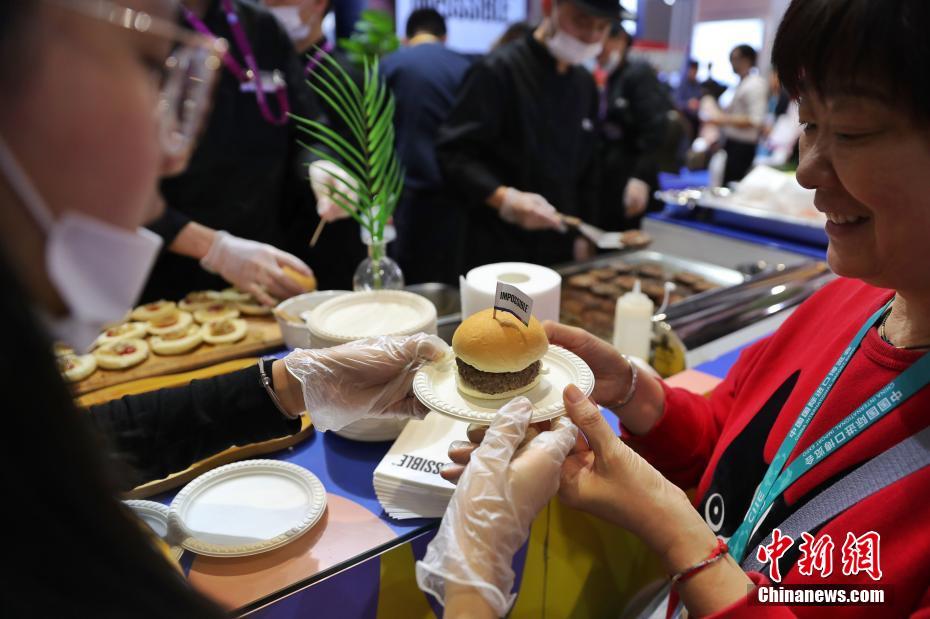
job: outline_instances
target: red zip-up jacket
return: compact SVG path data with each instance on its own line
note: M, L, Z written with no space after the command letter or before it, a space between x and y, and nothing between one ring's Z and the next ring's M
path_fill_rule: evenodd
M768 466L802 408L865 321L893 296L893 292L868 286L856 280L839 279L824 288L799 307L775 334L747 348L709 398L666 385L666 407L663 417L647 435L637 437L624 432L627 441L669 479L683 488L697 487L696 507L716 534L729 538L737 529ZM883 585L886 602L879 606L761 606L750 596L713 616L718 617L930 617L930 467L926 467L878 491L830 520L812 535L830 535L833 542L833 572L826 578L815 570L810 577L798 573L799 539L779 561L783 585L818 584ZM925 388L854 437L793 483L776 502L747 546L749 553L770 542L772 530L819 492L862 463L930 425L930 386ZM883 341L874 327L867 335L788 459L787 463L920 357L923 351L897 349ZM844 576L841 549L849 532L859 537L871 530L880 534L879 559L883 577L876 582L868 573ZM767 574L749 573L756 585L771 584Z

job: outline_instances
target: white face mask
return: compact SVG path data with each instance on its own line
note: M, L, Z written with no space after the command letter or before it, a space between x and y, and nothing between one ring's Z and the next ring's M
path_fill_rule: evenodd
M55 219L41 196L4 141L0 137L0 170L31 215L46 233L45 266L48 276L68 310L68 317L48 319L54 336L80 352L87 351L106 324L122 319L135 303L162 245L162 238L143 228L131 232L77 212L68 212Z
M554 4L550 19L552 26L555 31L546 41L546 45L551 54L558 60L573 65L582 64L600 54L603 46L602 42L588 44L570 35L559 29L556 8Z
M279 23L286 31L292 42L296 43L304 40L310 33L310 29L309 25L303 22L299 13L299 7L295 6L273 6L268 8Z
M609 55L606 63L602 67L604 71L608 74L612 73L619 65L621 61L621 54L619 50L613 50Z

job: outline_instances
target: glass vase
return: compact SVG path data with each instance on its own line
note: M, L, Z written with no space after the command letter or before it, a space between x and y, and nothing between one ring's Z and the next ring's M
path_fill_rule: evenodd
M353 276L353 290L357 291L376 290L403 289L404 285L404 277L399 265L387 255L386 247L387 243L383 240L373 241L368 244L368 257L359 264Z

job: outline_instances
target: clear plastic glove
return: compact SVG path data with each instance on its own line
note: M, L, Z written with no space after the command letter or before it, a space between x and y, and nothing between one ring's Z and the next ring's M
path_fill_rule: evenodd
M439 360L450 353L448 345L436 336L421 333L410 336L368 338L329 348L308 350L297 349L284 358L285 367L301 383L304 402L315 427L321 431L338 430L360 419L376 417L401 418L422 418L429 411L410 393L414 375L425 363Z
M625 187L623 193L623 200L625 213L628 218L633 218L642 214L647 208L649 201L650 189L649 185L640 179L630 178Z
M224 231L217 231L210 249L200 262L202 268L219 275L242 291L248 292L265 305L276 305L275 298L284 299L306 291L283 271L283 266L288 266L299 273L309 277L313 276L312 270L298 258L270 245L234 236Z
M576 440L577 429L565 416L552 422L552 430L540 432L528 427L532 410L530 400L519 397L502 407L480 445L471 456L470 463L459 481L436 536L429 546L423 560L416 564L417 581L421 589L432 594L444 605L447 582L476 589L499 616L505 616L513 601L512 590L514 575L511 565L513 556L528 537L530 527L536 515L557 492L561 466Z
M540 230L551 229L563 231L565 227L555 207L548 202L544 197L538 194L519 191L509 186L505 191L499 211L500 216L503 220L529 230Z
M322 220L329 222L349 217L349 213L339 206L333 198L334 194L340 202L353 204L357 201L356 182L347 172L337 165L331 162L323 160L319 160L309 164L309 177L312 190L316 198L317 206L317 211Z

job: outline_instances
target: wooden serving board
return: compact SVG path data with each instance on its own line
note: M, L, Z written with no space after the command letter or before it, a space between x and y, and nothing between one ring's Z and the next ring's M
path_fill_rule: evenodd
M221 465L278 451L299 443L309 437L313 430L312 423L308 415L303 415L301 419L301 429L293 435L241 446L234 446L195 463L183 471L176 472L163 479L151 481L136 488L125 494L124 499L142 499L181 486L200 475ZM255 364L257 360L255 357L235 360L192 371L166 376L143 378L102 389L78 398L77 402L81 406L87 407L125 396L188 384L191 380L207 378L236 371Z
M192 351L181 355L160 356L150 352L149 357L141 364L125 370L107 370L99 368L87 378L72 385L72 392L78 396L111 386L150 377L187 371L243 357L254 356L283 345L283 339L278 325L273 317L247 317L248 331L245 338L233 344L223 345L202 344Z

